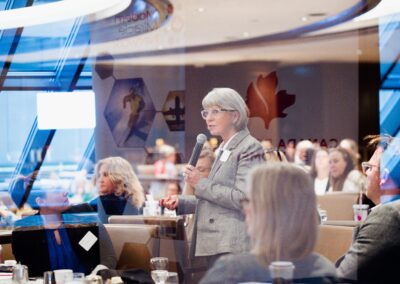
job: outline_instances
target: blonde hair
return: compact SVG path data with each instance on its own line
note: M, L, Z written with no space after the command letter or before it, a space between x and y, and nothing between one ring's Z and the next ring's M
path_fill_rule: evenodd
M96 184L99 173L100 168L104 165L107 173L115 188L114 194L118 196L123 195L127 198L132 197L132 203L135 207L140 208L143 204L145 199L144 196L144 191L130 163L126 160L120 157L109 157L98 161L95 168L95 174L93 179L93 183Z
M318 218L315 193L314 192L312 180L304 170L294 165L284 162L280 163L273 163L259 166L251 172L249 182L249 188L250 208L253 213L249 222L249 231L252 243L252 253L254 253L262 264L268 265L270 262L278 260L293 261L304 258L312 252L317 239Z

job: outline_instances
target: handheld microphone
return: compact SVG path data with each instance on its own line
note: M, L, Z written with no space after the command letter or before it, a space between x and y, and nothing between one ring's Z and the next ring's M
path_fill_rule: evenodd
M192 154L189 161L189 164L193 166L196 166L198 160L203 146L207 139L206 135L202 134L197 135L196 141L197 141L193 149Z

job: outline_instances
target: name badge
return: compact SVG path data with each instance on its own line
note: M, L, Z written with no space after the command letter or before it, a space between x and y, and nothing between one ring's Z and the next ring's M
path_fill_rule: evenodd
M221 163L222 162L226 162L228 159L231 153L232 152L228 150L224 150L220 158Z
M95 244L98 239L91 231L87 232L85 236L80 240L79 245L85 249L87 251L89 251L91 247Z

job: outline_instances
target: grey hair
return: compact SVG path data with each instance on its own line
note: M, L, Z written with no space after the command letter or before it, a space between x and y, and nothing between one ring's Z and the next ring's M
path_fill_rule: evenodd
M237 111L239 115L239 118L234 125L236 130L239 131L244 129L247 127L248 121L249 111L245 102L238 92L230 88L215 88L207 94L204 98L202 102L203 108L208 108L214 106L218 106L222 108L228 109L232 109Z

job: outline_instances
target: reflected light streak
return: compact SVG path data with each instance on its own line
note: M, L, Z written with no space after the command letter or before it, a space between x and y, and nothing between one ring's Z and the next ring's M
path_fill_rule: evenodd
M15 9L0 11L0 30L31 26L44 24L48 24L62 21L84 16L88 16L88 21L95 21L112 16L126 9L130 4L132 0L63 0L63 1Z

